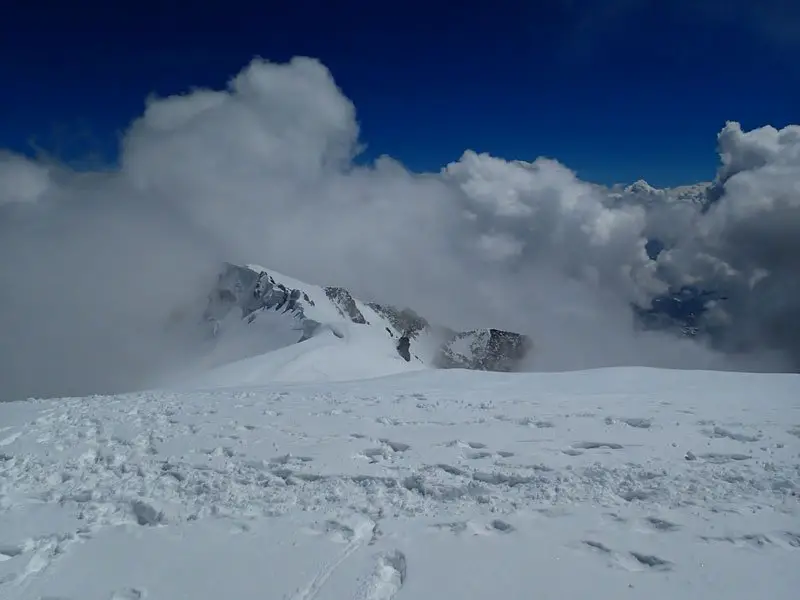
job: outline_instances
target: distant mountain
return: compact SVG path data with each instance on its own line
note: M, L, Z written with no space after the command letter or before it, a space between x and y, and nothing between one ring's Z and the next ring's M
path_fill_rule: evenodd
M724 299L719 293L693 286L684 286L653 298L650 306L646 308L631 306L639 326L646 329L670 330L680 335L695 336L706 333L703 315L710 303ZM669 205L684 204L690 210L696 210L698 214L706 211L722 196L722 185L719 181L699 183L668 188L656 188L641 179L629 185L616 185L611 188L609 196L612 204L638 206L650 211L669 209ZM663 237L664 232L651 231L645 247L647 253L650 259L655 261L670 244L669 235Z
M378 354L408 363L410 367L451 368L490 371L515 371L530 354L534 345L529 337L518 333L493 329L479 329L459 332L431 323L411 309L384 304L361 302L343 287L321 287L304 283L257 265L238 265L226 263L208 295L207 303L199 320L206 340L210 345L209 360L215 365L269 353L325 335L339 339L342 352L346 344L358 340L370 345ZM401 364L388 369L402 369Z
M238 265L226 263L212 286L202 315L197 315L208 350L206 358L211 367L273 352L327 335L340 353L356 344L369 344L379 356L392 359L377 372L404 369L398 360L413 368L458 368L489 371L513 371L532 365L533 341L524 334L487 328L467 331L456 331L430 322L412 309L383 304L362 302L344 287L311 285L258 265ZM630 307L640 328L674 331L678 335L696 336L704 333L703 315L709 302L725 299L712 291L685 286L654 298L649 307ZM642 179L628 185L617 185L605 190L612 205L637 205L649 210L658 210L671 203L686 203L702 213L718 198L718 185L708 182L663 189L655 188ZM669 239L654 235L646 244L648 254L653 261L669 246Z
M647 181L640 179L629 185L619 184L612 186L609 190L609 196L614 204L624 204L640 205L646 208L656 202L684 202L694 204L701 208L706 207L712 200L717 185L712 182L705 182L668 188L657 188L650 185Z

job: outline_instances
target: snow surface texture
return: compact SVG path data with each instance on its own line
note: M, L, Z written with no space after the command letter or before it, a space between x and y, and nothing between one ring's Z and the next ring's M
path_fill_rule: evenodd
M355 382L277 384L201 390L176 390L0 404L0 596L3 600L262 599L324 600L588 598L794 599L800 584L800 376L611 369L559 374L513 374L426 370ZM365 360L374 349L363 345Z
M336 365L336 369L317 369L317 379L353 379L365 376L378 376L421 367L463 368L488 371L513 371L528 355L533 345L528 336L492 329L456 332L432 325L412 311L374 303L366 304L354 298L346 288L312 286L258 265L239 266L228 263L220 274L201 319L216 341L204 367L252 357L255 367L244 374L238 365L232 368L233 377L224 378L224 384L255 383L254 376L261 382L294 380L297 375L306 380L313 364ZM280 369L268 368L261 355L299 343L307 344L301 348L287 349L282 354L289 362L267 358L268 363L281 365ZM400 341L407 337L411 344L408 355L399 351ZM364 363L363 343L371 346L370 360ZM330 359L319 360L319 352L331 353ZM411 365L397 364L398 355ZM309 353L308 344L316 350Z

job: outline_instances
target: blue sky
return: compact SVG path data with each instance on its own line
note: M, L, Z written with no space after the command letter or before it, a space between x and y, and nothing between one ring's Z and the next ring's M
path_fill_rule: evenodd
M716 167L715 136L727 120L739 120L746 129L768 124L778 127L800 120L800 69L792 58L800 53L800 3L789 0L559 0L456 3L433 0L390 3L314 0L202 3L184 1L96 3L48 1L5 7L0 33L0 146L30 153L32 141L65 159L87 163L113 161L120 133L142 110L147 94L169 95L194 86L221 87L255 55L282 62L297 54L318 57L331 69L338 84L356 106L369 158L388 153L415 170L436 170L469 148L503 157L530 160L542 155L558 158L585 179L606 183L644 178L657 186L711 179Z

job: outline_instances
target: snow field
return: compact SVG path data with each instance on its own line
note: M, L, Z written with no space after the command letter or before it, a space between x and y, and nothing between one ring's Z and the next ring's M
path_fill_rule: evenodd
M800 377L621 368L576 373L511 375L457 371L421 371L361 381L259 385L201 390L178 389L111 396L0 404L0 599L16 599L257 598L399 600L410 598L673 598L680 594L706 598L794 598L800 582L797 566L800 555Z

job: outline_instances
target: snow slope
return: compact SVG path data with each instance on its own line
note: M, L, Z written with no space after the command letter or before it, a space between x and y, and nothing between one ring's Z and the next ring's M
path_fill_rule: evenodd
M513 374L426 370L367 380L333 383L302 382L0 404L0 596L3 600L246 599L554 599L795 598L800 585L800 376L624 369L559 374Z
M267 272L273 282L290 291L295 290L299 298L293 311L281 303L276 307L257 310L244 320L238 307L229 310L217 323L213 350L193 373L180 375L178 379L188 380L196 387L221 387L233 385L255 385L279 382L312 381L337 381L375 377L425 368L426 363L415 355L411 363L402 359L397 350L397 341L401 335L386 318L361 301L351 298L352 306L358 316L357 322L329 297L324 288L304 283L258 265L247 265L255 278L258 273ZM311 337L298 343L308 333Z
M338 337L331 331L323 331L311 339L280 348L267 353L222 365L209 371L190 378L193 385L206 388L236 385L259 385L271 383L342 381L384 376L397 373L425 369L424 364L419 361L407 362L400 357L390 338L373 328L355 325L351 323L342 323L337 328Z

